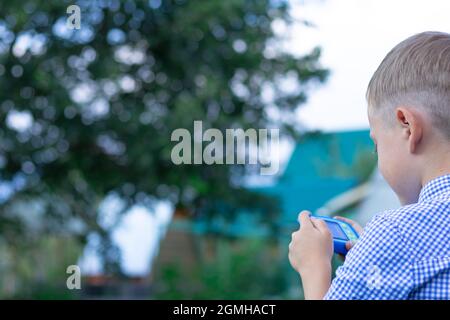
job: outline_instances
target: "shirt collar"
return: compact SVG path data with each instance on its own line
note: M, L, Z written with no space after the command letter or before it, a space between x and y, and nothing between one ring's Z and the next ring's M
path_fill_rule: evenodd
M447 174L434 179L428 182L422 189L419 195L419 199L418 202L422 202L433 198L446 192L450 192L450 174Z

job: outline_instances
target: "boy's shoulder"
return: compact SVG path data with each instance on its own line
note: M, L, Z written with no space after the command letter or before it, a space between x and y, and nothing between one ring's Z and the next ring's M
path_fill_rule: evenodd
M376 218L383 219L392 223L400 227L407 225L425 223L431 219L435 219L435 210L437 207L435 203L429 202L425 202L423 203L416 203L403 206L395 209L387 210L383 212L376 215Z
M391 223L396 226L401 233L406 227L410 233L411 232L410 228L414 227L418 232L422 228L427 228L431 225L438 226L443 224L447 226L450 222L450 217L449 213L450 207L450 197L446 196L443 196L433 201L425 201L407 205L398 208L385 211L376 215L376 219L382 219Z
M448 198L441 201L437 201L421 202L404 206L377 214L367 226L366 231L370 233L377 233L381 238L383 235L390 236L394 233L398 235L404 245L410 253L418 258L435 255L439 253L450 254L449 249L448 242L445 238L450 228L450 203Z

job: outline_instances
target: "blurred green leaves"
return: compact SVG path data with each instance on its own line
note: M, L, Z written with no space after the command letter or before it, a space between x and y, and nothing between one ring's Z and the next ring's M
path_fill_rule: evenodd
M158 200L170 200L175 206L186 208L195 216L212 216L225 206L230 209L230 217L241 208L258 208L263 213L273 216L275 208L242 186L247 170L242 166L175 166L170 160L170 134L174 129L191 127L194 120L202 120L207 126L223 130L230 127L253 128L278 127L286 137L299 134L294 122L269 118L267 109L274 106L285 115L282 119L293 119L294 112L306 99L310 84L324 82L328 72L319 64L320 50L316 49L301 58L278 50L271 25L276 19L290 23L287 1L254 0L206 1L169 0L163 1L121 1L115 0L75 1L81 8L81 30L65 29L66 9L73 1L40 1L0 2L0 183L11 193L0 201L0 235L12 233L23 241L29 241L26 229L10 227L11 223L22 224L14 214L19 203L38 200L45 223L45 232L76 234L81 239L94 230L107 238L109 233L98 222L98 206L107 195L114 194L125 202L127 208L137 203L149 204ZM11 114L23 111L30 112L32 122L19 130L12 125ZM279 82L287 76L298 86L296 92L285 92ZM268 87L274 92L271 102L262 97ZM83 228L71 228L75 219Z
M167 265L162 269L156 282L154 298L159 299L280 299L290 298L288 291L291 286L286 275L285 256L280 255L275 243L266 241L247 239L238 242L217 239L216 248L213 257L206 257L193 268L187 269L180 265Z

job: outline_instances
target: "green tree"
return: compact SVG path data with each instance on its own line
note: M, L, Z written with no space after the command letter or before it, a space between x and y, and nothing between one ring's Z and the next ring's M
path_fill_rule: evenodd
M242 187L242 181L250 169L246 166L228 166L174 165L171 161L171 132L178 128L192 128L193 120L203 120L204 126L222 129L234 127L247 128L278 127L286 138L298 134L292 114L307 99L307 88L326 79L327 71L319 65L320 50L316 48L300 58L278 50L272 26L273 21L292 23L287 0L220 0L196 1L174 0L129 1L107 0L75 2L81 9L81 28L72 30L66 27L67 7L74 2L60 0L30 1L1 1L0 9L0 179L3 192L0 201L0 234L8 243L14 243L19 235L26 241L27 226L16 213L19 205L27 204L39 209L45 218L44 232L73 232L82 240L93 230L105 239L105 261L117 260L117 252L107 245L108 229L98 223L99 206L106 196L114 195L123 200L123 211L137 203L151 206L155 200L167 200L199 217L209 217L220 213L231 219L236 211L243 208L257 208L272 216L276 210L273 201L258 196ZM282 83L285 78L298 87L294 92L286 91ZM275 107L283 116L276 120L268 115L268 108ZM268 89L273 92L269 101L264 94ZM75 222L82 222L81 228L74 228Z

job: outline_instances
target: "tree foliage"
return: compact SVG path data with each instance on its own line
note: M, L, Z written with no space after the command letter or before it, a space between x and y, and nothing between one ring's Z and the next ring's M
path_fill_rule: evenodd
M70 30L66 27L67 9L72 1L1 1L0 6L0 151L0 233L6 241L15 242L17 235L29 233L22 217L29 212L24 206L42 214L44 222L39 232L74 232L83 240L91 230L107 236L107 230L98 223L99 205L107 195L115 195L124 201L123 211L136 203L150 205L156 200L166 200L199 216L206 217L221 214L231 217L238 209L258 207L268 213L273 212L271 202L245 189L242 183L248 168L244 166L207 165L175 166L171 161L171 132L178 128L192 128L193 120L202 120L205 127L226 128L257 128L278 127L286 138L298 134L293 114L306 99L309 86L326 80L327 72L319 63L320 49L300 57L278 50L272 22L292 23L287 2L278 0L219 0L197 1L172 0L128 1L107 0L74 2L81 7L81 29ZM286 91L282 84L287 79L296 90ZM279 116L272 117L269 110L276 110Z

